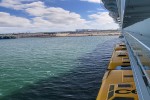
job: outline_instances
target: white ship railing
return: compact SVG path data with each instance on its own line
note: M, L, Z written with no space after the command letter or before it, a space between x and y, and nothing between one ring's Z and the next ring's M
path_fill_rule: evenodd
M148 47L135 37L128 32L124 32L123 34L125 38L127 48L129 53L129 57L131 62L131 66L133 71L134 80L136 85L137 92L139 97L139 100L150 100L150 76L149 78L150 74L150 73L146 73L149 72L150 72L150 67L150 66L146 66L149 67L149 69L147 68L148 69L144 69L143 64L139 58L137 54L134 49L141 49L141 55L144 52L142 51L144 48L144 50L146 49L150 54L150 50L149 47ZM146 62L149 63L150 63L150 62ZM147 53L146 51L145 53ZM149 60L148 58L147 60ZM136 48L133 48L134 47Z

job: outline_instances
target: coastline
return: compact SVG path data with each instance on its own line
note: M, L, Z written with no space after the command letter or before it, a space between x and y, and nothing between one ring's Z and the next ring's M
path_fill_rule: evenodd
M17 33L9 34L0 34L0 39L10 39L25 38L32 38L30 37L35 38L41 38L39 37L43 38L58 37L74 37L89 36L111 36L118 35L119 37L120 33L118 30L105 30L103 31L94 31L78 32L47 32L31 33L19 33L15 34Z

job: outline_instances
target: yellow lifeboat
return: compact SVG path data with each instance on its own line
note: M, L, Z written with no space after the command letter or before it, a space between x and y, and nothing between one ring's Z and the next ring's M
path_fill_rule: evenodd
M123 43L118 43L120 44L116 44L115 49L115 51L122 50L126 50L126 45Z
M120 43L115 46L108 68L108 69L105 74L102 81L101 87L96 100L138 100L138 96L136 91L136 87L134 82L133 75L130 65L130 61L128 55L128 53L126 49L122 49L122 48L126 48L125 45L126 44Z
M110 70L106 72L103 78L103 79L100 91L99 92L96 100L138 100L138 96L136 90L135 84L133 79L133 75L131 70Z
M130 66L130 62L127 51L125 50L120 50L118 51L114 51L110 60L110 62L108 68L109 69L111 70L119 68L125 68Z

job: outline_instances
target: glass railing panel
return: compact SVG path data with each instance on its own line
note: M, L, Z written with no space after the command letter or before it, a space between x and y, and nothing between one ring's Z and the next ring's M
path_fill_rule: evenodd
M145 38L141 36L141 35L137 33L138 34L131 32L125 32L124 35L126 38L134 54L135 58L138 63L140 68L143 73L143 74L146 78L148 82L149 85L150 83L150 47L149 49L150 43L150 37L149 40L147 38L149 37L145 37ZM140 38L141 37L143 38Z

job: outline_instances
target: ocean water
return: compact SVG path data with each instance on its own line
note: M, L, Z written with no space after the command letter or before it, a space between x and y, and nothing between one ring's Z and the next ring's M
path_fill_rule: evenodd
M101 84L102 78L104 74L111 56L114 44L120 41L117 36L89 36L85 37L66 37L44 38L30 38L18 39L0 40L0 96L0 100L95 100Z

